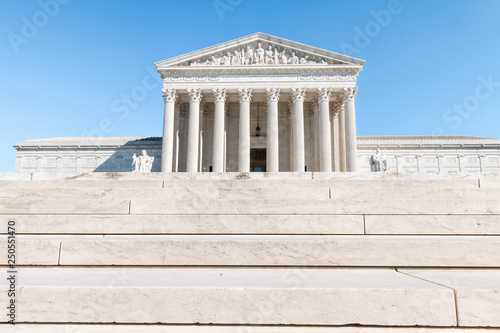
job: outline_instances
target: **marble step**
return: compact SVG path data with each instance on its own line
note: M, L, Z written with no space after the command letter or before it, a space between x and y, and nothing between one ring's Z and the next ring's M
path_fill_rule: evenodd
M485 333L500 332L500 329L491 328L487 329L475 328L436 328L414 327L376 327L342 326L319 327L311 326L289 326L285 325L275 326L225 325L146 325L136 324L132 325L128 324L103 325L95 324L80 324L76 325L66 324L50 325L52 324L7 325L0 325L0 331L6 333L30 333L34 332L41 333L113 333L117 332L126 333L214 333L214 332L221 333L414 333Z
M500 176L493 174L446 176L442 175L385 174L375 173L343 173L321 174L313 176L309 174L277 173L259 173L243 174L237 173L215 174L210 173L192 174L182 173L174 174L152 173L147 174L133 173L98 173L67 175L55 175L36 173L29 177L21 174L17 179L10 174L0 174L0 188L10 189L17 188L126 188L174 188L205 187L232 188L237 187L250 188L254 187L263 188L272 188L276 187L291 188L295 187L308 188L323 187L346 188L364 188L372 190L383 188L414 188L418 187L443 188L500 188Z
M237 187L256 187L269 188L278 187L289 188L294 187L309 188L322 187L345 188L361 188L373 190L383 188L391 188L395 189L404 188L426 188L430 187L439 188L479 188L479 180L475 179L464 179L460 180L452 179L424 179L420 180L404 179L385 179L380 179L316 179L308 180L286 179L282 180L276 179L217 180L217 179L208 180L198 179L181 179L173 180L165 179L163 187L167 188L202 187L218 188ZM491 186L492 182L486 182L486 184L490 184L489 188L500 188L500 186Z
M96 189L105 189L109 188L124 189L159 189L163 188L163 179L94 179L77 179L70 180L57 179L53 180L0 180L0 191L7 192L16 189L83 189L87 188Z
M23 189L73 189L90 188L105 189L110 188L129 189L147 189L170 188L176 189L193 188L277 188L341 188L346 189L354 187L366 189L371 191L383 188L388 189L415 188L457 188L461 189L480 188L478 179L450 180L419 180L397 179L351 180L335 180L261 179L236 180L198 179L180 179L176 180L160 179L119 179L74 179L65 180L61 179L49 180L0 180L0 190ZM490 181L481 181L481 188L500 188L500 182Z
M453 289L388 269L325 269L174 269L86 268L24 268L19 274L17 302L22 309L18 313L17 323L86 323L159 324L286 325L336 325L431 326L452 327L457 325L455 299ZM0 304L7 304L7 293L0 293ZM491 322L487 319L480 324L485 327ZM2 278L0 286L7 285Z
M110 266L248 266L268 267L272 266L337 267L464 267L477 268L483 267L500 268L500 237L496 236L375 236L361 235L340 236L228 235L118 235L111 236L69 235L17 235L18 248L17 265ZM0 236L0 246L6 248L6 236Z
M191 200L194 198L231 199L247 199L251 198L266 199L303 199L318 200L329 199L330 193L330 188L247 188L243 187L239 188L161 188L157 189L143 188L95 188L91 189L87 188L49 189L18 189L0 190L0 198L28 198L32 199L37 198L74 198L125 199L142 198L147 197L154 198L159 197L168 199Z
M467 209L473 203L481 202L481 206L473 207L465 211L459 209L454 212L474 214L489 213L497 213L500 206L500 189L484 188L439 188L377 189L377 196L365 188L277 188L178 188L140 189L124 188L40 189L18 189L0 190L0 207L6 213L38 213L34 208L43 206L41 213L79 213L79 204L88 200L89 213L124 213L119 204L132 198L132 212L136 212L136 204L158 201L176 202L177 207L184 207L217 201L220 208L219 213L238 213L230 210L226 212L225 209L240 209L232 206L254 204L261 206L260 201L265 200L267 207L275 201L280 202L282 206L287 206L286 201L299 202L300 206L294 204L294 208L303 209L305 203L314 208L316 200L319 207L326 200L331 199L322 214L359 214L408 213L404 211L396 211L392 209L407 208L409 213L413 213L412 209L422 207L430 211L420 210L414 212L418 214L447 214L454 213L450 208L446 211L440 210L458 203L460 207ZM312 214L313 210L284 212L263 211L259 213ZM95 201L110 202L109 210L101 211L102 205ZM369 207L374 207L379 209L353 211L349 209ZM152 213L176 213L176 211L160 211L152 210ZM379 210L383 205L387 207L388 211ZM52 205L53 211L49 210ZM220 205L226 203L225 207Z
M449 196L444 195L427 197L409 198L402 196L391 198L386 198L374 196L366 198L337 197L333 200L282 200L278 199L270 200L249 199L245 200L224 200L208 198L196 198L190 201L176 200L160 198L144 198L131 200L131 214L340 214L356 215L361 214L382 214L386 215L399 214L500 214L500 197L484 196L469 196L463 197L457 196L450 192ZM10 214L16 211L9 211Z
M500 215L271 215L240 215L201 214L197 215L0 215L0 220L7 221L15 221L20 234L187 234L225 234L310 235L316 234L331 235L363 234L378 235L500 235ZM8 233L6 228L0 228L0 234Z
M199 215L0 215L0 220L7 221L15 221L18 233L27 234L286 234L364 234L363 215L220 215L216 214L210 215L201 214ZM7 228L0 228L0 234L7 234ZM379 224L378 229L382 228Z
M496 199L500 205L500 188L468 188L446 187L435 186L417 187L410 186L406 187L390 188L392 187L383 188L379 188L375 191L370 191L372 188L355 187L355 186L343 188L335 187L330 188L332 200L342 200L357 201L361 202L373 200L377 201L392 200L399 198L403 198L409 200L419 200L446 199L450 200L471 199Z
M365 225L365 233L376 235L426 235L451 235L455 234L464 235L500 235L500 215L364 215Z
M4 214L130 214L130 200L126 199L120 199L112 198L104 200L100 198L80 198L76 196L71 198L28 198L24 197L20 198L0 198L0 212Z
M148 196L144 198L115 197L102 199L81 197L61 198L0 198L0 211L4 214L151 214L246 214L254 215L273 214L299 214L303 215L324 214L343 215L374 214L378 215L407 214L500 214L500 197L488 195L471 195L464 196L456 195L452 191L447 194L417 197L406 197L402 195L398 197L342 197L336 196L332 199L260 199L221 199L217 197L218 193L214 192L215 197L209 197L202 195L191 196L187 199Z
M382 187L382 184L373 184L342 186L335 184L322 184L326 186L306 187L296 184L293 188L290 183L285 186L277 185L271 188L268 183L265 187L258 187L258 184L243 186L217 187L215 183L214 186L189 187L143 188L98 187L94 188L35 188L18 188L0 189L0 198L69 198L73 197L90 198L134 198L161 197L166 198L189 199L194 196L202 196L207 198L228 199L314 199L318 200L331 198L336 200L349 198L358 200L383 199L391 199L403 197L409 199L416 199L423 198L428 199L446 197L450 199L459 198L483 198L500 197L500 188L456 187L426 186L408 186Z
M385 172L374 173L360 172L335 172L331 173L323 172L306 172L302 173L290 172L271 172L263 173L259 172L245 173L234 172L216 173L209 172L199 173L188 173L184 172L174 173L161 173L159 172L147 173L121 172L115 173L104 172L82 173L61 173L57 174L43 173L22 174L4 173L0 173L0 180L18 179L47 180L92 180L119 179L123 180L138 179L192 180L281 180L367 180L388 179L403 180L401 179L414 180L500 180L500 174L496 173L490 173L446 174L403 173Z
M500 327L500 270L443 270L432 269L428 270L401 270L401 272L413 277L419 278L425 281L430 281L453 289L456 295L457 309L457 314L460 326L475 327Z

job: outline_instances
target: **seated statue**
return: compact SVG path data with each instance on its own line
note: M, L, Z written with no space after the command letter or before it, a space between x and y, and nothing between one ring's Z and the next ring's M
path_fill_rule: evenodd
M388 171L388 164L387 155L385 151L383 153L378 149L377 148L375 154L370 157L370 163L374 172L383 172Z
M149 157L147 154L146 150L142 150L141 154L138 158L134 152L134 154L132 158L133 160L132 164L133 170L133 172L151 172L154 160L154 157Z

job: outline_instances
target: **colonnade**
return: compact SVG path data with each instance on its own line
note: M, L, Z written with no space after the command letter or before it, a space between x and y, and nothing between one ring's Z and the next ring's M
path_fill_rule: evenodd
M315 115L314 134L315 165L319 166L318 171L322 172L343 171L356 171L357 150L356 139L355 102L357 87L345 87L337 94L332 106L333 89L324 87L315 89L310 112ZM178 171L173 162L174 158L178 161L179 154L178 119L175 115L178 96L175 88L164 88L163 93L165 108L162 147L162 155L161 172ZM292 172L305 172L304 101L312 89L300 88L292 88L290 93L291 111L291 140ZM186 160L186 172L196 172L200 171L200 115L202 99L201 88L187 89L189 107ZM225 112L227 104L227 90L223 88L213 88L214 104L214 117L212 163L212 172L225 172L225 145L227 126L225 119ZM269 88L265 91L267 104L266 172L279 172L279 138L278 105L281 96L279 88ZM252 97L252 88L237 89L239 100L238 172L250 172L250 152L251 142L250 119L250 105Z

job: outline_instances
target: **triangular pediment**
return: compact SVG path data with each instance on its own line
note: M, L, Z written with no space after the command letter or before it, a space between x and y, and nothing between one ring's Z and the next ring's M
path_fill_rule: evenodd
M255 66L343 66L363 66L365 61L347 56L287 40L277 37L261 33L257 33L220 44L162 61L155 64L158 69L163 69L175 67L185 67L200 66L204 67Z

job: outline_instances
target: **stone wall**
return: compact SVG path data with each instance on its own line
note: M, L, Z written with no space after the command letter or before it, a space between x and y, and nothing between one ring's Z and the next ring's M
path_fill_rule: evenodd
M370 137L358 137L358 171L363 172L371 172L370 157L377 148L385 150L388 156L389 172L405 173L450 174L500 172L500 140L470 137L431 137L415 136L387 137L374 136ZM20 142L17 146L16 173L73 173L102 172L128 172L132 170L132 154L139 155L144 148L150 156L155 157L152 172L159 172L161 159L161 138L55 138ZM226 169L230 172L237 172L238 118L228 117L229 129L227 136L227 154ZM289 126L288 117L284 113L280 119L280 171L290 171ZM203 171L209 172L211 163L213 117L204 119L203 152ZM313 158L312 132L310 126L311 120L308 116L305 120L306 128L306 165L309 171L314 171ZM251 137L252 148L265 148L265 119L260 119L262 137ZM185 157L182 153L186 141L180 140L179 171L185 171ZM251 124L254 135L257 120L253 119Z

